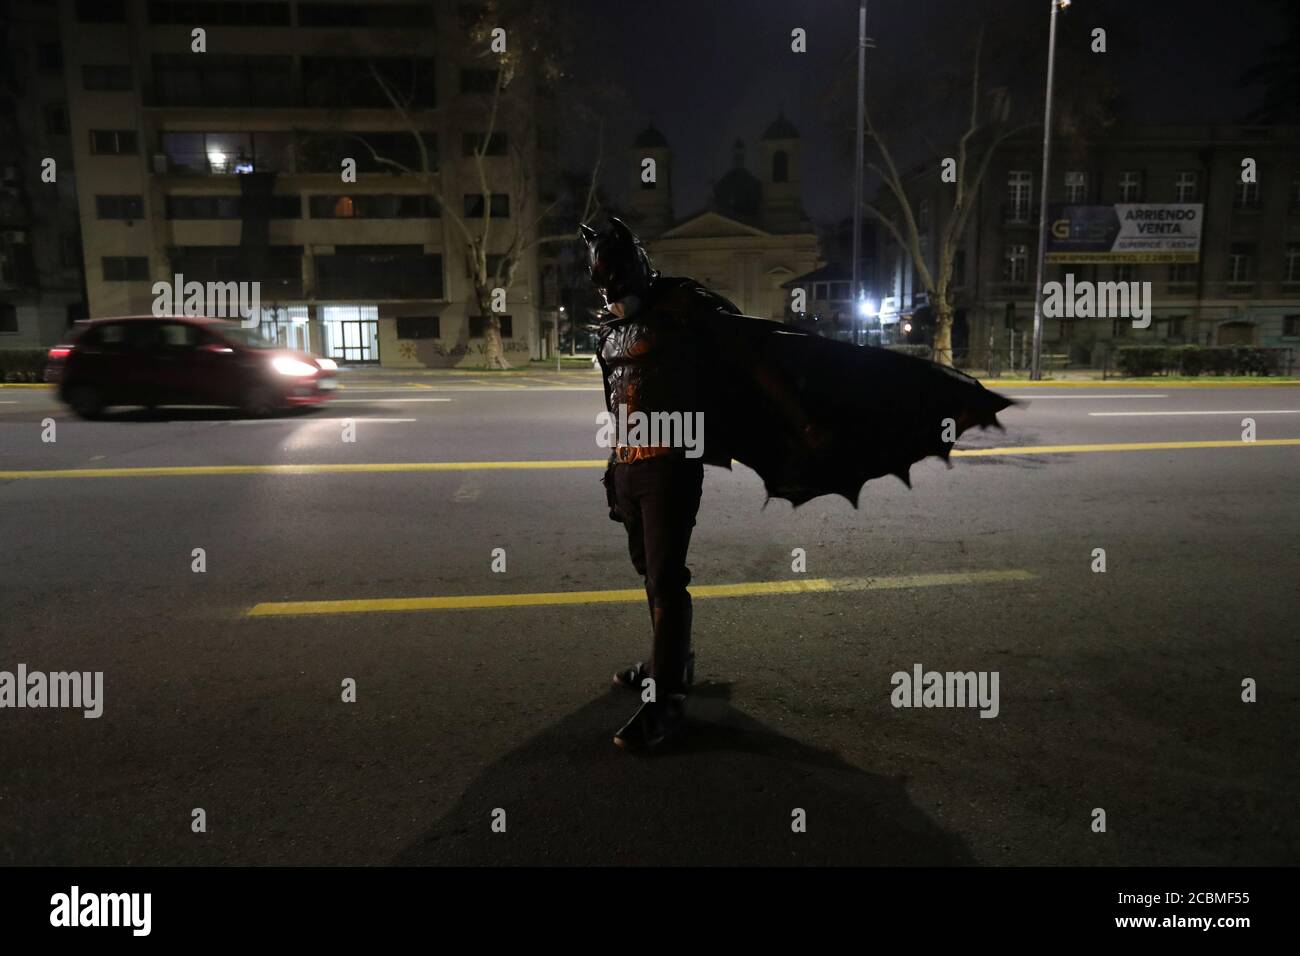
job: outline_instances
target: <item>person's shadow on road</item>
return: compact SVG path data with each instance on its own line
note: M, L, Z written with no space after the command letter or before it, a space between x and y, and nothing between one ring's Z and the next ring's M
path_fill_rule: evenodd
M697 686L689 702L690 733L681 746L666 754L643 757L621 753L612 743L613 730L636 708L635 695L613 691L542 731L488 767L447 814L392 861L397 865L967 865L975 862L962 839L942 829L910 802L901 780L874 775L851 766L832 753L786 737L731 707L728 683ZM796 808L806 812L806 833L792 831ZM493 832L493 813L505 810L505 832Z

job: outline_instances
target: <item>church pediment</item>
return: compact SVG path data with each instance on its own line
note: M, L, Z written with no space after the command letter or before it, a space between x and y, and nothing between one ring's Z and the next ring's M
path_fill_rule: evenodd
M704 212L682 222L656 237L658 240L694 238L769 237L771 233L714 212Z

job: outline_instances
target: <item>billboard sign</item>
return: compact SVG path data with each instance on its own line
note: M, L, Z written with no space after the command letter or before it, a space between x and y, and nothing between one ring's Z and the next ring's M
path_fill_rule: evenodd
M1049 206L1049 216L1046 261L1050 263L1194 263L1199 261L1203 205L1198 203L1135 203L1096 206L1080 205Z

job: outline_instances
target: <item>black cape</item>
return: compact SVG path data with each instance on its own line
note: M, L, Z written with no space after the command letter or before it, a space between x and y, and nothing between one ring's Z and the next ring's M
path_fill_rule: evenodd
M733 459L755 470L763 480L769 497L785 498L797 506L824 494L840 494L857 507L863 483L891 473L910 486L910 466L931 455L947 460L956 438L969 427L1001 426L996 414L1015 402L983 387L977 380L957 370L905 354L831 340L769 320L741 315L733 304L691 279L658 277L644 307L683 318L695 336L700 365L701 409L704 413L704 462L729 468ZM765 366L823 438L812 446L784 407L773 399L755 372Z

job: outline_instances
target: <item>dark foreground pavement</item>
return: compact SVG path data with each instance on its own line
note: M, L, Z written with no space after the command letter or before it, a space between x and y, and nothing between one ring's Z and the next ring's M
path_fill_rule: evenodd
M636 587L618 527L603 517L597 468L32 478L13 471L253 464L592 460L598 395L588 377L573 376L572 389L347 390L352 403L278 421L247 423L202 410L156 419L130 412L93 425L67 419L42 391L0 390L0 582L0 669L104 670L104 713L0 709L0 864L505 864L525 863L1140 864L1293 864L1300 861L1296 608L1299 445L1033 453L1028 447L1239 440L1243 415L1256 417L1259 439L1300 439L1300 389L1095 391L1072 398L1039 388L1030 407L1007 414L1008 433L972 436L963 447L1022 446L1027 451L918 466L912 492L893 481L871 483L857 512L842 501L767 505L752 473L709 470L692 560L697 585L792 580L791 549L806 549L809 579L1025 571L1027 579L698 600L699 677L689 742L677 753L642 760L618 752L609 739L636 701L606 688L610 671L644 654L648 636L643 602L250 618L260 602L589 591ZM974 709L893 709L891 674L923 668L999 672L999 716L983 720ZM59 440L42 444L40 420L55 417ZM1259 703L1240 702L1245 677L1258 681ZM341 443L342 417L355 418L357 442ZM357 681L357 703L339 700L344 678ZM1107 573L1092 573L1093 549L1106 549ZM207 572L191 571L192 549L205 548ZM207 833L191 832L193 809L206 811ZM508 554L505 574L490 569L496 547ZM1106 833L1092 832L1094 809L1106 810ZM806 811L807 833L791 832L795 810ZM506 833L491 830L496 810L505 811Z

